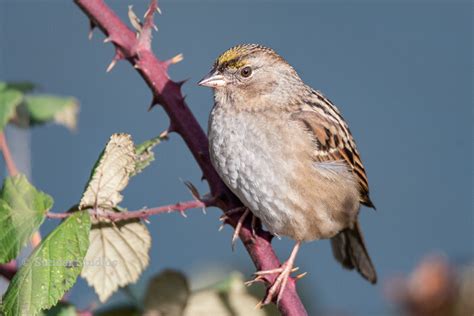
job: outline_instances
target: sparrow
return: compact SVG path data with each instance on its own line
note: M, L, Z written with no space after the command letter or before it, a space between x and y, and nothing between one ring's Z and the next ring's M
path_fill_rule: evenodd
M214 104L209 118L208 133L211 162L223 181L248 209L242 217L246 217L249 209L273 235L291 237L296 242L289 258L280 268L256 273L257 277L277 273L275 280L270 286L262 303L279 302L293 268L296 256L302 242L324 239L330 239L335 259L348 269L355 269L372 284L377 282L376 272L368 253L358 219L361 204L375 209L369 195L368 179L353 137L340 112L332 102L322 94L304 83L292 66L272 49L258 44L242 44L229 49L218 57L210 73L197 84L213 88Z

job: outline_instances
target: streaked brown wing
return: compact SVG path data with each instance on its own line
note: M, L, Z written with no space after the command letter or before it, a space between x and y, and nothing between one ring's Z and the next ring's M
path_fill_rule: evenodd
M319 162L336 161L345 161L355 175L360 187L360 199L361 203L367 206L375 208L369 197L368 179L354 141L346 124L340 116L339 112L335 112L339 117L330 116L331 112L322 112L315 108L312 110L304 110L293 114L291 118L301 121L305 127L314 137L316 145L314 159Z

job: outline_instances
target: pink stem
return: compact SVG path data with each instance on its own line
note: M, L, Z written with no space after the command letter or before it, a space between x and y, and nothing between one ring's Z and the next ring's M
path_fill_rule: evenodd
M179 212L183 212L190 209L197 208L202 208L206 207L206 203L196 200L192 200L194 201L180 202L176 204L169 205L153 208L136 211L117 212L109 211L91 211L91 214L99 217L108 219L112 221L119 221L138 218L145 219L152 215L156 215L162 213ZM67 212L59 213L55 213L49 212L45 215L49 218L56 219L63 219L73 214L73 212L65 213Z
M17 169L13 159L12 158L4 132L0 132L0 149L3 155L7 168L8 172L10 176L14 176L18 174L18 169Z
M109 41L115 45L116 51L114 60L126 59L134 66L150 88L153 94L152 105L160 103L170 118L170 126L169 131L177 132L182 137L202 170L204 178L208 181L212 196L216 197L215 205L225 210L241 207L242 203L227 189L212 166L209 157L207 137L188 107L181 92L181 83L174 82L169 77L167 69L170 64L157 58L150 49L148 33L145 39L137 37L102 0L75 0L75 2L91 20L93 24L99 27L106 35ZM249 219L240 231L240 237L258 270L269 270L279 267L280 263L271 245L271 235L265 232L260 227L256 231L257 235L253 237ZM308 315L297 293L294 279L289 279L284 295L279 302L278 308L283 315ZM231 216L230 224L234 227L237 223L237 216ZM153 12L156 7L156 1L152 0L149 12ZM273 282L276 276L268 276L268 282Z
M7 168L8 172L10 176L14 176L18 174L18 169L17 169L11 154L4 132L0 132L0 149L4 158ZM13 278L17 271L17 265L15 259L10 262L5 264L0 264L0 275L4 277L5 279L10 280Z

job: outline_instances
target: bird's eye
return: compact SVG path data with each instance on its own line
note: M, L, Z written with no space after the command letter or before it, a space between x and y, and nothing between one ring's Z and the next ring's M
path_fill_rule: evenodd
M252 74L252 70L251 67L247 66L241 69L241 76L244 77L248 77Z

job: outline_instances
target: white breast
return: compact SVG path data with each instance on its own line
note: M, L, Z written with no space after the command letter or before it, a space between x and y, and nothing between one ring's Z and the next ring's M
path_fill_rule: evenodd
M282 228L290 219L294 211L289 209L286 201L292 194L284 175L291 174L294 167L284 156L285 151L282 147L282 139L278 135L278 130L266 130L266 124L257 116L247 112L241 112L235 115L225 115L220 108L214 108L209 125L210 154L214 166L227 186L261 219L270 231L276 234L281 234ZM299 199L294 193L294 198Z
M264 115L248 112L235 112L231 115L224 113L223 109L216 107L212 111L209 123L209 136L211 161L221 177L226 184L256 216L260 218L270 232L277 235L286 235L295 239L308 240L323 238L327 238L337 233L346 224L334 219L334 211L327 206L334 201L333 196L326 195L317 187L327 187L324 183L317 182L321 176L317 176L317 168L308 168L313 170L314 174L304 175L312 189L302 193L301 188L296 188L294 184L296 174L301 171L304 163L311 165L309 157L304 157L304 151L294 151L308 146L309 139L287 131L300 131L296 126L291 126L292 121L274 117L275 125L270 128L268 124L269 114ZM320 200L325 198L329 201Z

